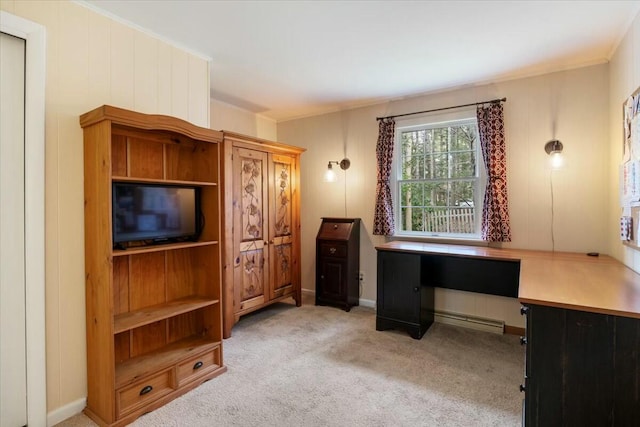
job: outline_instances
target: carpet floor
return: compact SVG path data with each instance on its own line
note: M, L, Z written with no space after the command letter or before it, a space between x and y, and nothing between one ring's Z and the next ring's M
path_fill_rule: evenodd
M348 313L336 308L305 304L299 308L283 302L242 318L232 331L232 337L224 341L223 356L229 371L137 420L132 425L137 427L164 426L437 426L520 426L523 394L517 388L523 380L524 353L517 336L499 335L435 323L420 340L414 340L402 331L375 331L375 310L357 306ZM82 413L57 425L63 427L86 427L96 425Z

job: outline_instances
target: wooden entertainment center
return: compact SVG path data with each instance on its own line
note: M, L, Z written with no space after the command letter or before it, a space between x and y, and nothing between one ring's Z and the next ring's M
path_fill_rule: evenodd
M526 346L525 377L519 389L524 393L523 426L635 426L640 418L640 275L610 257L579 254L395 241L377 246L378 254L378 298L377 329L403 328L419 339L433 322L433 287L443 287L517 297L522 304L521 313L526 316L526 332L520 343Z
M101 426L120 426L128 424L141 415L161 406L205 381L226 371L223 361L222 328L220 197L220 165L222 133L199 127L173 117L143 114L106 105L82 115L79 120L84 132L85 250L88 393L85 413ZM118 249L114 249L112 229L112 186L114 182L198 187L204 224L198 240Z

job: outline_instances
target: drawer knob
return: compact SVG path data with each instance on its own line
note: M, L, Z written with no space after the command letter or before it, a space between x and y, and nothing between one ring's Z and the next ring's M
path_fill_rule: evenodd
M333 228L336 229L338 229L338 225L336 224L334 224Z
M413 288L414 292L418 292L419 291L419 287L415 287Z
M203 362L201 361L199 361L195 363L193 367L193 370L196 370L202 367L203 366Z
M527 343L527 338L523 336L521 336L520 339L520 344L522 345L526 345Z
M329 249L329 250L331 254L335 254L336 250L337 249L333 247Z
M529 309L529 307L523 306L520 309L521 316L522 315L526 315L528 313Z
M519 387L520 392L525 392L526 389L524 385L522 384L520 384Z
M147 394L153 390L153 387L150 385L146 385L148 386L143 387L140 392L139 395L142 396L146 394Z

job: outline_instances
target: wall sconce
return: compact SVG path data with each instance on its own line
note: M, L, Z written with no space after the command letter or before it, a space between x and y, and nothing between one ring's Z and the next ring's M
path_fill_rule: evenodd
M550 155L551 157L550 161L552 169L558 169L562 167L563 163L563 158L562 154L563 148L563 144L558 140L551 140L545 144L544 148L546 153Z
M340 161L329 161L328 164L327 171L325 172L324 179L325 182L336 182L336 176L335 172L332 167L332 164L338 164L342 170L347 170L350 166L350 159L345 158Z

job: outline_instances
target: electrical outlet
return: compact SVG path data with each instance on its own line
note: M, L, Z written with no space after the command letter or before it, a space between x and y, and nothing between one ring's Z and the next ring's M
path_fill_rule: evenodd
M361 271L359 273L359 280L360 282L364 282L364 273L365 272Z

